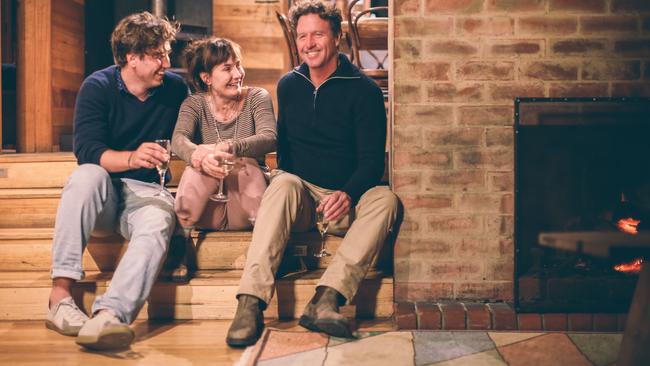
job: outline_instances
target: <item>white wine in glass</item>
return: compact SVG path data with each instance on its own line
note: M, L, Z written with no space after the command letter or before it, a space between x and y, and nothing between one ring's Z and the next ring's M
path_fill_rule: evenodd
M313 256L317 258L321 258L332 255L325 250L325 239L329 226L329 222L325 219L325 215L323 211L316 211L316 226L321 236L321 250Z
M210 200L218 202L226 202L229 200L227 195L223 191L225 177L219 181L219 188L218 192L209 196ZM214 156L226 172L226 176L234 169L235 163L235 159L234 154L231 159L226 159ZM233 140L229 139L221 141L227 144L228 148L226 152L233 154L234 153L233 144ZM217 145L219 144L215 144L215 152Z
M153 196L165 196L164 187L164 182L166 173L168 169L170 157L171 157L170 146L170 139L159 139L154 142L164 148L166 152L166 160L156 166L160 179L160 187L161 185L160 191Z

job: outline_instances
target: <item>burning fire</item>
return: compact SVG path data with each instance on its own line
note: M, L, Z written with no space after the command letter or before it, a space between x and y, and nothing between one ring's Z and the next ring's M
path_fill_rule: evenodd
M614 270L624 273L629 274L636 274L640 273L643 262L644 262L642 258L638 258L628 263L624 263L614 266Z
M625 218L618 220L617 224L617 228L621 231L625 233L634 235L638 233L637 225L638 226L640 222L641 221L630 217L627 218Z

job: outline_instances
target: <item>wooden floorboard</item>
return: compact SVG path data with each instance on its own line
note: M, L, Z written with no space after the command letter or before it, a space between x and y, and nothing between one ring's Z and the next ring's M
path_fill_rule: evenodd
M239 360L244 350L228 348L224 340L231 321L221 320L195 321L158 322L136 321L133 325L136 335L136 340L130 349L118 352L89 352L76 345L73 337L66 337L45 328L43 321L0 321L0 365L81 365L85 366L124 365L232 365ZM392 322L388 319L367 321L356 321L360 331L392 331ZM306 331L293 321L269 321L266 326L299 331Z

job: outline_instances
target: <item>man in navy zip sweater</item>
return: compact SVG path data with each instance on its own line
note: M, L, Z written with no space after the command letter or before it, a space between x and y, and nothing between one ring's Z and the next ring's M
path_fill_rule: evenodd
M306 328L339 337L352 337L347 319L339 313L339 306L353 298L373 258L384 241L396 218L398 199L386 186L379 186L384 167L384 153L386 134L386 117L382 93L377 85L337 51L340 35L341 15L336 8L317 1L305 1L292 6L290 17L297 34L297 43L303 64L283 77L278 84L279 119L278 124L278 147L279 169L272 172L271 182L262 200L238 293L238 308L226 340L230 346L245 346L255 343L263 328L262 312L271 300L275 276L290 233L311 230L315 224L315 212L322 212L329 223L328 233L345 236L333 259L317 285L317 290L300 319L300 324Z
M164 259L175 224L172 195L166 191L162 196L154 196L160 191L155 166L169 159L165 150L153 141L171 137L181 103L187 95L188 88L181 77L166 71L170 66L169 55L177 27L147 12L127 16L119 22L112 34L111 44L116 65L93 73L83 83L76 99L74 122L74 152L79 164L64 187L57 214L52 252L52 288L49 300L50 309L46 321L47 327L67 336L77 336L76 343L91 349L115 349L127 347L134 340L134 331L128 326L136 317L148 296ZM118 233L129 240L129 244L116 269L110 284L105 293L94 300L91 320L78 308L71 297L71 289L74 282L83 278L82 256L91 234L103 236Z

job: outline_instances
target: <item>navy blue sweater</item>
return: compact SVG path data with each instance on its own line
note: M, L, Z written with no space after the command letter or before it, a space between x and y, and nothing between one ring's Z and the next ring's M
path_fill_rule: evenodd
M361 195L371 188L379 184L384 170L384 164L386 133L386 114L382 92L375 82L366 76L344 56L340 53L338 69L323 83L317 89L311 81L307 65L303 63L300 67L286 74L280 81L277 88L279 109L278 128L278 165L280 169L296 175L309 182L324 188L345 191L352 199L355 204Z
M151 90L151 95L143 102L129 92L122 81L117 66L111 66L102 70L96 71L85 79L77 96L74 117L74 152L79 164L91 163L99 165L101 155L108 149L123 151L135 150L144 142L152 142L156 139L170 139L177 119L180 106L188 93L187 86L181 77L170 72L166 72L161 86ZM138 169L117 173L110 173L113 178L129 178L149 182L158 182L158 176L155 169Z

